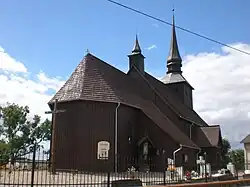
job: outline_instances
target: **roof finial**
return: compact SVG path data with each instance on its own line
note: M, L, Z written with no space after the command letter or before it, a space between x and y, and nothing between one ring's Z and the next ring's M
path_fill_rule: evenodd
M175 12L174 3L173 5L172 14L173 12L172 21L172 26L175 26L174 15L175 17Z
M89 54L90 53L88 47L86 50L86 54Z
M136 32L136 38L134 47L132 51L132 54L141 53L141 50L138 39L138 35Z

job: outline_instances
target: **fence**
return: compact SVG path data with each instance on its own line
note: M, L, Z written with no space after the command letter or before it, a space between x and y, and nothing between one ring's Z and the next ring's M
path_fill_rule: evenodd
M0 187L5 186L55 186L103 186L111 186L112 182L117 180L136 179L140 179L144 186L149 185L161 185L185 182L186 176L185 168L181 167L175 167L170 164L166 165L162 158L161 164L162 168L157 167L157 164L150 159L145 161L137 158L119 157L119 165L127 169L120 170L116 172L109 170L101 172L89 172L71 169L56 171L56 174L52 174L50 171L49 155L43 152L38 150L14 159L7 160L5 155L0 155L0 175ZM203 182L212 180L210 176L204 174L203 178L199 178ZM198 179L199 173L193 171L189 173ZM192 166L187 168L197 168L197 164Z

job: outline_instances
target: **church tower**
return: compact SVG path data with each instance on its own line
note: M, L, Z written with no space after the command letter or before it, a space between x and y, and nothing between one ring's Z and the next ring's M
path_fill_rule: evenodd
M172 38L171 38L169 55L167 59L167 72L165 76L162 80L163 83L170 88L175 92L181 101L187 106L192 109L193 107L193 103L192 92L193 88L187 81L184 77L183 78L181 67L182 69L182 60L180 55L178 46L176 33L175 28L175 23L174 16L173 14L172 34Z
M131 54L129 56L128 54L129 60L129 70L133 68L131 67L135 67L140 73L144 75L145 71L144 70L144 58L145 58L142 54L142 53L139 43L137 35L136 36L135 44L134 46Z

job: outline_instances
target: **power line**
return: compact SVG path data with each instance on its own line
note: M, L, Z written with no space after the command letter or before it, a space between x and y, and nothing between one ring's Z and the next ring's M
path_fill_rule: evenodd
M210 41L223 46L230 48L234 50L245 54L250 55L250 53L236 48L228 45L219 41L216 40L203 35L197 33L187 29L175 25L176 28L189 33L199 37ZM106 0L112 3L122 7L126 9L130 10L139 14L150 18L165 24L172 26L173 24L169 22L163 20L159 18L155 17L151 15L135 9L127 6L125 5L112 0Z

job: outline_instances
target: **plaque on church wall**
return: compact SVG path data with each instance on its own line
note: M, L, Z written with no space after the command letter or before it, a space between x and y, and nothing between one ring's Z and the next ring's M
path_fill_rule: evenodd
M98 141L97 152L97 159L105 160L108 159L108 154L110 147L110 143L107 141L100 141L99 143Z

